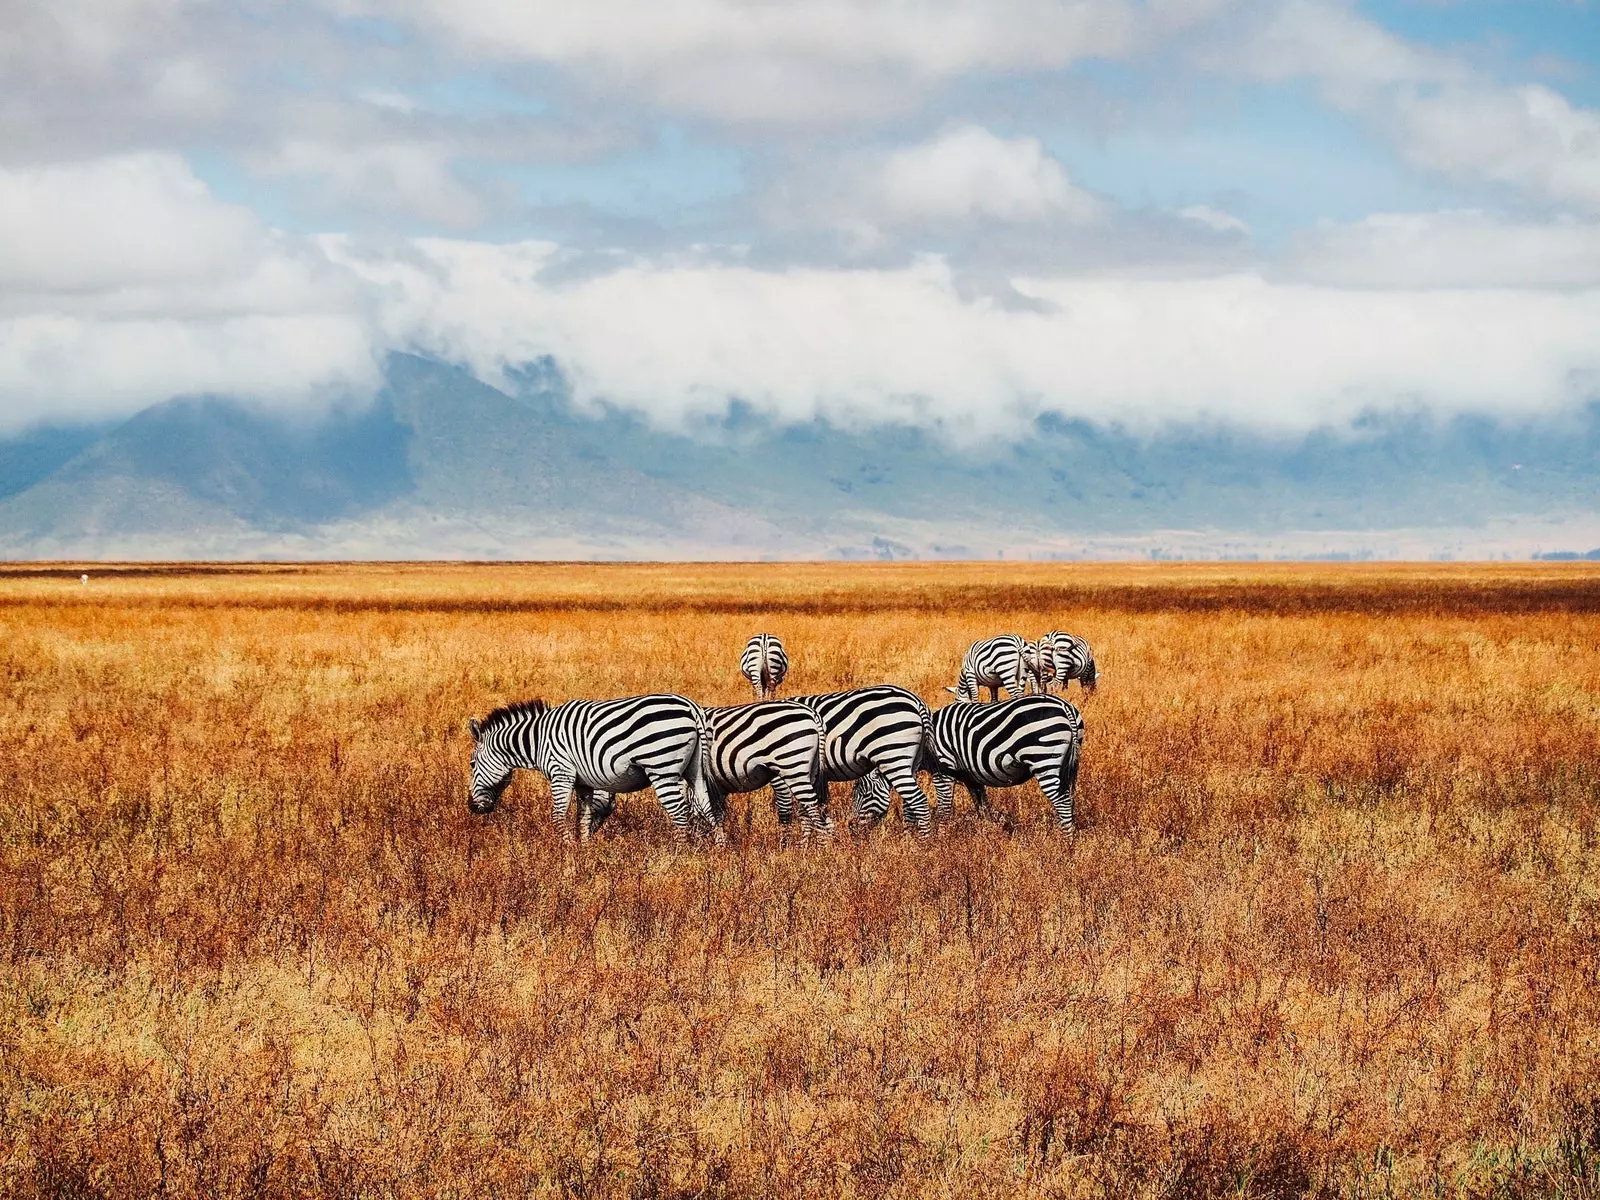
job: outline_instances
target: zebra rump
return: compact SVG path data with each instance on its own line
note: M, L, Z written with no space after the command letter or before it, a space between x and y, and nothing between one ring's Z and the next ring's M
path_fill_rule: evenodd
M1043 636L1038 643L1038 671L1041 691L1047 690L1052 682L1058 682L1064 692L1070 680L1077 679L1086 691L1095 691L1097 681L1097 672L1092 650L1083 638L1060 631L1051 631Z
M823 724L815 712L804 704L782 701L767 701L735 706L705 709L711 734L708 773L713 808L720 823L728 793L750 792L771 784L782 824L790 823L795 807L799 807L803 836L808 838L815 832L830 834L819 796L826 796L822 775Z
M517 768L541 771L550 781L553 820L564 823L575 795L579 802L579 837L588 838L610 814L613 794L653 788L680 841L686 837L691 823L716 827L706 769L710 733L703 710L682 695L658 694L604 701L576 700L552 707L539 700L506 706L468 724L475 740L471 762L472 782L469 805L476 814L492 812Z
M751 684L757 700L771 699L785 678L788 667L788 659L781 641L776 635L762 633L754 636L749 640L741 656L741 672Z
M1030 778L1037 779L1063 830L1072 832L1075 821L1075 795L1084 729L1081 713L1058 695L1033 695L991 705L952 704L934 713L928 750L941 817L953 815L954 782L960 782L971 792L977 812L988 812L987 788L1021 785Z
M963 657L957 688L946 688L963 701L979 700L979 687L989 689L991 701L998 700L1000 688L1004 688L1012 698L1026 694L1029 678L1038 679L1039 647L1018 635L1006 634L974 642Z
M893 685L882 685L854 690L800 697L796 700L818 714L824 728L823 775L829 781L853 781L880 770L894 792L899 794L907 818L921 835L931 831L931 820L927 798L915 776L922 767L924 748L931 728L929 711L922 699L906 689ZM865 824L877 823L888 812L887 797L881 805L865 811L858 805L854 815Z

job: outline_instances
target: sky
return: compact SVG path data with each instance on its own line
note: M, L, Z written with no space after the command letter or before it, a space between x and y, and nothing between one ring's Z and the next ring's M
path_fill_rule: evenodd
M670 427L741 402L781 420L920 421L961 439L1019 435L1043 412L1146 429L1177 420L1294 432L1394 410L1538 417L1600 399L1600 11L1591 0L805 0L240 0L9 0L0 24L0 432L40 422L111 419L177 395L226 394L293 410L370 397L389 351L411 350L466 365L487 382L542 354L560 363L580 404L612 403Z

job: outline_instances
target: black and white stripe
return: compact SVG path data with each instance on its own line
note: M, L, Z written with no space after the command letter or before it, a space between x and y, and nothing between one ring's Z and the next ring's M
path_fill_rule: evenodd
M752 685L757 700L771 699L785 678L788 668L788 659L781 641L776 635L761 633L750 638L741 657L741 672Z
M1085 690L1092 691L1096 689L1097 675L1093 653L1089 645L1083 638L1060 631L1050 631L1038 641L1038 676L1042 690L1048 690L1052 683L1058 683L1064 693L1070 680L1077 679Z
M715 828L716 822L705 774L710 748L706 716L695 703L678 695L660 694L605 701L575 700L550 708L541 700L511 705L469 722L474 738L470 807L477 813L492 812L516 768L537 770L548 776L554 821L564 824L574 795L579 799L579 836L586 839L610 814L613 794L653 787L680 841L687 837L691 821Z
M898 793L907 819L922 835L932 830L928 801L916 778L929 732L930 715L924 701L906 689L891 684L796 698L819 716L824 729L823 772L828 781L856 781L874 770L881 771L894 793ZM887 798L881 808L871 812L855 811L858 819L869 824L881 819L887 810Z
M1002 686L1013 697L1026 694L1029 678L1037 679L1037 645L1015 634L1005 634L973 643L963 659L957 688L946 688L963 701L978 700L980 687L988 687L991 701L998 700Z
M772 785L780 822L788 824L796 807L800 812L803 836L832 833L823 808L826 794L822 774L823 725L817 713L801 703L770 701L705 710L711 732L712 750L708 765L713 807L720 821L727 793L744 793Z
M953 782L961 782L972 795L977 811L987 812L987 787L1016 786L1034 777L1051 804L1062 830L1073 831L1075 794L1083 736L1083 721L1076 707L1056 695L1034 695L995 704L954 703L934 713L928 751L941 818L953 815Z

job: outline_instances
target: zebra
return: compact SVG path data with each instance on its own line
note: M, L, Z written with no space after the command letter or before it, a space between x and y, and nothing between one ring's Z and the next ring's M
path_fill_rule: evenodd
M1013 633L974 642L963 657L958 686L945 689L964 701L978 701L980 686L989 688L991 702L998 700L1001 687L1005 688L1013 698L1026 694L1029 678L1038 679L1038 646Z
M756 701L772 699L787 674L788 659L781 640L774 634L760 633L749 639L740 660L741 672L753 687Z
M1097 673L1093 653L1088 643L1080 637L1059 631L1050 631L1038 641L1038 675L1041 691L1047 691L1052 681L1059 681L1063 694L1071 679L1078 679L1084 690L1094 692L1097 682Z
M678 695L657 694L605 701L573 700L551 708L542 699L509 705L467 723L474 739L469 806L476 814L492 813L516 769L533 769L547 775L552 793L554 822L564 825L574 794L579 800L579 838L586 841L610 814L616 793L652 787L671 821L677 841L687 840L691 821L711 828L718 844L724 840L706 781L710 746L707 718L695 703ZM571 828L563 828L563 838L571 840Z
M800 812L803 837L809 839L814 831L829 836L832 831L821 808L827 794L822 777L822 721L811 708L796 702L770 701L705 709L711 733L711 753L708 765L713 807L720 821L728 792L750 792L771 784L778 805L780 821L788 825L796 806Z
M924 748L931 729L931 716L924 702L909 690L893 685L881 685L847 691L800 697L796 700L818 714L824 729L823 774L830 781L857 781L870 772L882 772L888 786L899 794L907 818L921 836L932 831L927 797L916 779L916 772L923 767ZM855 815L866 824L875 824L888 810L887 792L881 807L867 812L857 806ZM785 819L780 796L780 820Z
M1058 695L1032 695L994 704L954 703L934 712L927 752L941 819L953 816L954 782L960 781L972 795L977 812L988 813L987 787L1019 785L1034 777L1054 809L1060 827L1069 834L1074 828L1074 801L1084 729L1080 711Z

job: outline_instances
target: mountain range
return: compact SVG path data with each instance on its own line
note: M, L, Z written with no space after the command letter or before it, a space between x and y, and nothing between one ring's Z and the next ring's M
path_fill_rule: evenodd
M967 445L914 425L777 424L736 401L721 418L666 432L627 410L578 410L556 364L543 359L507 373L505 387L491 387L458 366L398 353L387 360L384 386L370 402L284 414L225 397L174 398L112 425L35 428L0 441L0 554L14 558L337 558L1264 557L1574 556L1600 547L1600 402L1560 417L1517 421L1407 413L1289 438L1229 427L1173 426L1151 434L1042 416L1023 439Z

